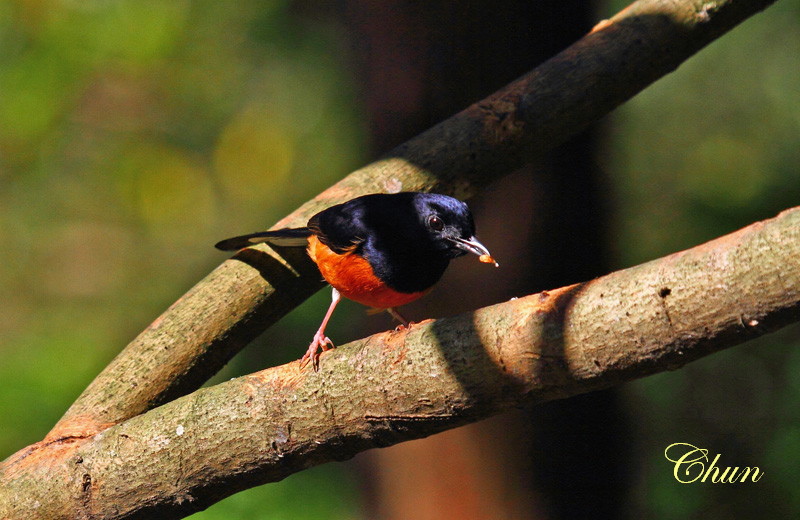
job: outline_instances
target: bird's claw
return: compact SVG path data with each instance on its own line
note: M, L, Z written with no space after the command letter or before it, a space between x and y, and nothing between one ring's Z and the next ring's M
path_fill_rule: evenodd
M315 372L319 370L319 363L320 351L324 352L335 347L331 339L324 335L322 332L318 331L311 342L307 351L301 359L300 362L300 369L304 368L310 361Z
M394 330L398 332L408 329L410 329L414 324L415 326L417 322L410 322L412 321L405 323L401 323L396 326Z

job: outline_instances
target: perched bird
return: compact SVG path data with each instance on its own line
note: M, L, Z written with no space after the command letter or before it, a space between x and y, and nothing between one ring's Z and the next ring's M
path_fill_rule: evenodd
M479 255L480 261L498 266L485 246L476 239L473 217L466 204L446 195L415 192L402 192L394 194L369 194L328 208L311 217L306 227L259 232L222 240L214 246L222 251L237 250L262 242L273 245L305 247L326 281L332 286L332 302L320 326L301 361L301 367L311 361L314 368L318 367L319 352L333 347L333 343L325 334L325 328L341 296L374 308L386 310L406 327L409 323L396 309L425 295L444 273L451 259L470 253Z

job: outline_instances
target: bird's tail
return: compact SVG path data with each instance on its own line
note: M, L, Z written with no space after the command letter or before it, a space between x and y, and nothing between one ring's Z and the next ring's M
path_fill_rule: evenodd
M230 238L223 240L214 245L216 248L224 251L232 251L241 249L259 243L267 243L278 246L287 247L303 247L307 245L307 240L311 233L310 229L306 227L300 228L289 228L270 231L259 232Z

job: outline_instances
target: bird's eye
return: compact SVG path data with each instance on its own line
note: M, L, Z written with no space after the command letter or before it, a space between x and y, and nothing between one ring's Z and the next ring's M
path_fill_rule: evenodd
M428 223L431 229L435 231L442 231L445 226L443 221L437 216L432 216L428 218Z

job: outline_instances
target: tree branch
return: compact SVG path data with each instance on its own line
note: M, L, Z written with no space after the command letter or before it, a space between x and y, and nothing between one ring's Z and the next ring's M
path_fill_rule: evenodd
M42 450L21 452L4 463L0 494L0 518L72 519L78 510L93 519L174 518L190 514L244 488L280 479L310 466L349 458L361 451L429 435L517 407L603 388L661 371L676 369L688 362L800 320L800 206L703 245L584 283L517 299L458 316L413 325L409 330L384 332L322 354L320 373L302 370L297 361L206 388L121 423L92 438L52 442Z
M698 50L774 0L720 1L712 3L694 0L641 0L597 27L590 34L519 80L391 151L385 158L354 172L279 222L276 227L303 225L309 216L326 206L367 192L408 190L437 191L467 199L494 178L538 157L595 121L671 70ZM198 388L248 342L321 287L318 275L305 256L282 258L267 249L245 251L222 265L195 286L127 346L89 386L45 439L49 441L90 436L110 426Z

